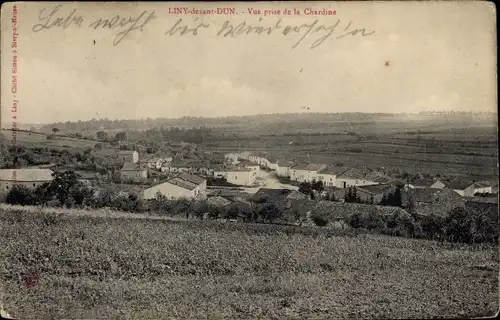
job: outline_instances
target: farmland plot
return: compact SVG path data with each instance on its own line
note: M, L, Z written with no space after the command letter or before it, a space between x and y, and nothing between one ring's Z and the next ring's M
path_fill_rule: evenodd
M285 232L274 226L254 226L138 219L77 216L69 212L63 215L37 214L3 209L0 213L0 232L3 244L0 248L0 283L4 293L4 304L9 312L21 319L37 319L73 317L168 318L196 319L207 318L396 318L469 317L493 314L498 308L498 248L440 244L433 242L369 235L337 236L322 232Z

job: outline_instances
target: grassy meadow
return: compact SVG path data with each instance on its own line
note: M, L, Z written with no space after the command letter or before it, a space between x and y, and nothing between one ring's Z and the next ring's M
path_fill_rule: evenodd
M114 319L230 319L407 318L471 317L493 315L498 309L498 248L450 244L356 233L343 234L338 230L213 222L181 221L121 213L44 209L25 209L3 206L0 210L0 285L6 310L18 319L93 318L104 317Z

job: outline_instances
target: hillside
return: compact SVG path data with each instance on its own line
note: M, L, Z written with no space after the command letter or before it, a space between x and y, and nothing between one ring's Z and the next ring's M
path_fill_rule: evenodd
M128 219L125 214L114 219L67 213L56 215L4 209L0 210L0 232L3 244L0 248L0 283L4 293L4 305L8 312L20 319L117 317L124 318L187 319L286 318L411 318L474 317L494 314L498 309L498 249L491 247L482 248L371 235L341 236L325 232L294 232L292 228L197 222L176 222L147 219Z

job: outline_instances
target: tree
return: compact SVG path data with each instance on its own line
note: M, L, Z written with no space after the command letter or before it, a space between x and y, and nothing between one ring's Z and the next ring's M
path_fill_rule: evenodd
M104 141L106 141L108 138L108 133L105 131L98 131L96 134L97 139Z
M113 140L116 142L122 141L126 140L127 136L127 133L125 132L119 132L117 133L116 133Z
M26 205L33 205L35 201L31 191L26 187L22 185L14 185L7 194L5 202L9 204Z
M52 132L55 134L60 131L58 128L52 128Z
M392 204L393 206L402 207L402 193L400 188L398 187L397 187L394 192L392 202L393 200Z
M309 195L311 200L315 200L315 194L313 190L311 190Z
M274 204L273 203L269 203L263 205L258 212L260 217L265 220L267 220L271 223L280 218L282 214L281 210Z
M309 195L312 190L312 186L310 182L301 182L299 185L299 192L303 193L301 194Z

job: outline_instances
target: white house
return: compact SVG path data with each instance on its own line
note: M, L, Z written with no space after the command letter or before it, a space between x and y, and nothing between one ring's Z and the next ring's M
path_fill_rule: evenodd
M265 167L267 154L262 152L256 152L258 153L254 153L250 154L249 158L249 162L250 161L257 164L262 167Z
M291 176L290 168L294 166L294 163L290 161L279 161L277 164L276 168L276 172L278 177L283 177L290 178Z
M450 188L463 197L473 197L475 193L475 183L473 180L463 179L458 177L456 178L450 182L449 187Z
M491 194L493 190L492 189L491 183L487 181L481 181L479 182L475 182L474 185L474 194Z
M253 185L255 182L256 175L254 171L248 168L232 168L227 170L227 182L231 183L236 185L249 186Z
M164 162L161 167L161 171L163 172L178 173L186 173L190 171L190 166L182 162L178 161L173 161L171 162Z
M148 172L147 168L135 163L127 163L129 162L125 163L120 171L120 175L123 181L130 180L137 181L144 180L148 178Z
M340 171L335 167L328 167L328 168L318 174L318 178L317 181L322 181L324 186L327 187L335 187L336 185L336 181L337 175Z
M9 192L11 188L15 185L22 185L27 188L33 189L45 183L49 182L53 180L53 171L49 169L0 169L0 193Z
M144 199L148 200L156 198L159 193L164 196L168 199L179 199L184 198L188 199L199 198L205 198L206 180L202 179L198 177L194 178L189 175L181 175L170 180L152 187L144 190L143 195Z
M154 158L146 160L146 164L148 168L153 169L160 170L162 166L162 165L165 161L163 159L159 158Z
M249 169L256 174L260 171L260 165L257 163L253 163L249 161L241 159L237 166L241 168L245 168Z
M318 174L320 174L326 170L327 166L323 164L299 164L290 168L290 180L301 182L310 182L314 180L318 181Z
M271 155L269 155L264 159L265 167L266 168L270 170L277 171L278 163L278 159L275 157Z
M120 150L118 153L118 155L124 162L137 163L139 162L139 154L137 151L125 150Z

